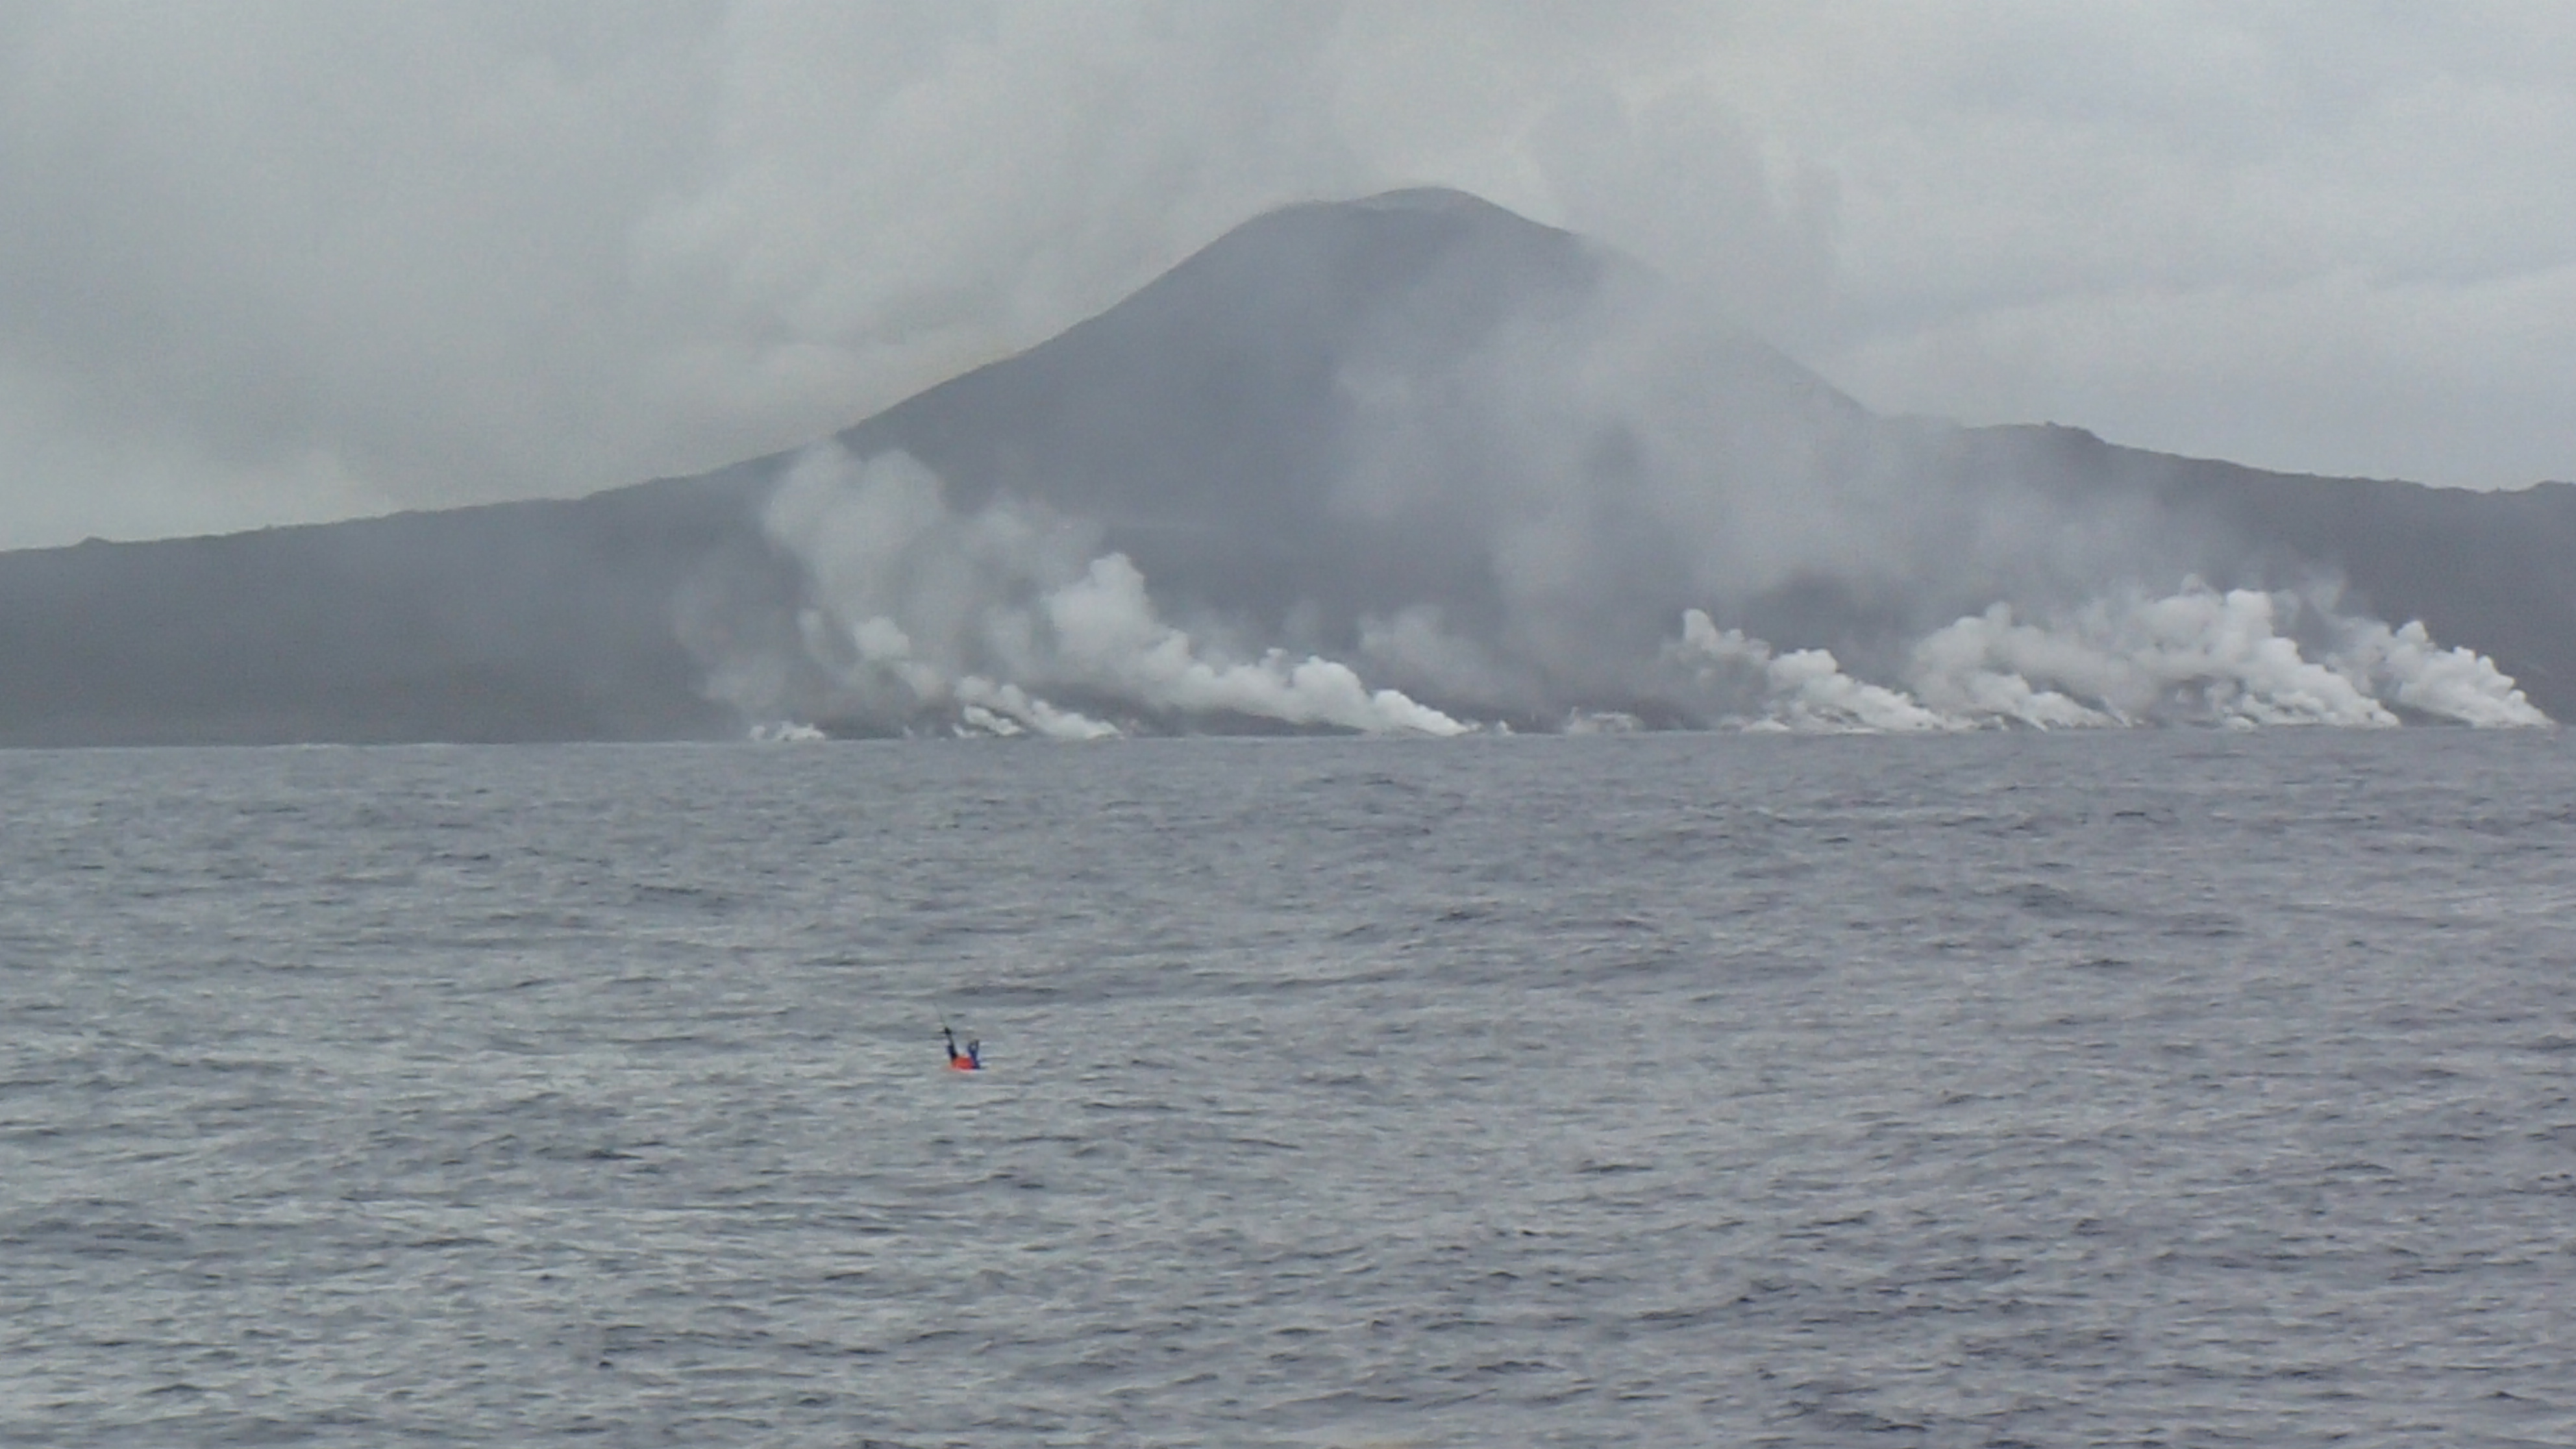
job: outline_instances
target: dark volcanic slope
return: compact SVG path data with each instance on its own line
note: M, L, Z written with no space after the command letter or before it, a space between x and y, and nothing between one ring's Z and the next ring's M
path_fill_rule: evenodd
M1639 270L1572 237L1453 193L1419 192L1276 212L1238 229L1118 307L1026 353L938 386L840 435L855 459L905 450L935 470L958 517L1013 497L1036 500L1134 558L1167 617L1232 620L1244 639L1353 658L1369 622L1423 604L1511 667L1491 712L1529 720L1570 703L1622 707L1619 657L1650 650L1692 606L1791 646L1829 643L1850 663L1893 666L1907 637L1997 599L2042 600L2121 576L2167 589L2186 571L2223 586L2344 583L2346 606L2492 653L2552 715L2576 719L2576 486L2488 496L2394 483L2288 477L2112 447L2076 430L1882 423L1775 351L1696 318ZM525 503L223 537L0 554L0 744L672 738L735 735L746 721L712 697L711 671L799 650L809 562L764 534L761 511L789 458L564 502ZM1439 702L1420 678L1390 681Z
M2435 488L2399 481L2289 475L2114 446L2078 429L2027 426L1968 430L1958 436L1970 467L2026 469L2070 490L2149 495L2180 515L2208 521L2204 536L2227 540L2209 567L2216 581L2279 586L2325 571L2341 578L2353 609L2393 621L2421 619L2437 638L2492 654L2542 708L2561 721L2576 719L2576 485L2555 481L2508 493Z
M1158 588L1260 614L1325 600L1336 613L1395 608L1425 597L1475 604L1494 588L1477 517L1490 506L1473 478L1510 467L1483 452L1492 439L1457 393L1486 381L1472 371L1522 335L1572 327L1609 287L1652 287L1630 262L1460 193L1429 190L1284 209L1243 225L1113 309L1017 357L937 386L839 435L855 456L903 448L945 477L954 504L972 510L998 493L1019 493L1104 525L1109 544L1132 554ZM1865 425L1866 414L1802 367L1749 337L1710 334L1705 356L1685 360L1703 390L1776 415L1826 413L1835 428ZM1404 511L1409 528L1389 529L1388 510L1356 506L1347 485L1380 446L1389 407L1435 431L1438 457L1406 459L1416 473L1439 474ZM1400 380L1411 392L1392 404L1366 398L1370 380Z
M573 502L529 502L216 537L0 554L0 741L15 745L640 739L733 734L737 723L699 694L700 668L673 637L673 600L713 555L759 546L746 521L744 478L723 475L687 485L654 484Z

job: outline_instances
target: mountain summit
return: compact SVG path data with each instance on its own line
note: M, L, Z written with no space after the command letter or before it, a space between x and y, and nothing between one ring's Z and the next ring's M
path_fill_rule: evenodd
M1117 306L1022 354L961 375L799 452L569 501L515 504L214 538L0 554L0 740L12 743L702 737L766 726L1086 735L1139 730L1337 728L1445 733L1475 724L1943 728L1999 723L2531 721L2576 710L2576 487L2490 495L2279 475L2117 448L2069 428L1968 429L1877 416L1628 259L1459 193L1427 190L1284 209L1247 222Z

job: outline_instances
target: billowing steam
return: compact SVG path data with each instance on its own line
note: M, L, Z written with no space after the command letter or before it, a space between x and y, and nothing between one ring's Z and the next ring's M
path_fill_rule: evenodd
M1095 740L1133 729L1231 718L1370 733L1459 734L1468 727L1391 689L1370 690L1347 664L1269 647L1246 659L1162 620L1135 565L1123 553L1094 553L1099 532L1038 505L1004 497L965 517L948 508L941 479L906 454L892 453L860 462L827 442L805 452L772 496L764 522L772 541L803 565L809 596L798 621L807 656L833 683L821 711L887 725L989 735ZM1050 694L1079 696L1085 709L1052 702Z
M1768 644L1734 629L1719 630L1702 610L1686 610L1679 656L1712 667L1698 671L1701 683L1722 686L1728 669L1758 671L1763 712L1750 724L1808 732L1855 731L1918 731L1969 727L1969 720L1932 711L1902 692L1855 680L1846 674L1830 650L1807 649L1776 653Z
M1027 501L1002 496L970 515L952 510L937 475L899 451L860 462L829 442L807 451L787 473L764 517L769 537L804 569L807 598L797 620L804 660L828 685L796 706L779 697L788 670L736 672L769 682L770 699L741 699L765 738L801 737L811 728L784 720L794 710L893 729L1072 740L1253 722L1380 734L1455 735L1477 727L1324 656L1206 641L1162 618L1142 572L1124 553L1099 550L1100 529ZM2393 629L2300 593L2214 589L2192 581L2171 596L2127 595L2052 614L2029 614L2004 601L1928 632L1910 646L1900 685L1858 679L1826 648L1778 649L1693 607L1654 657L1633 660L1627 701L1652 700L1678 724L1803 732L1930 732L1999 727L2092 728L2155 724L2395 726L2407 716L2492 727L2549 723L2488 657L2435 645L2420 622ZM1450 631L1434 603L1363 621L1360 655L1457 698L1475 701L1527 662L1500 657L1507 647ZM1634 719L1601 701L1566 700L1557 727L1580 730Z
M1882 419L1636 267L1453 193L1406 193L1258 221L1097 322L805 452L782 476L764 515L769 545L796 565L796 594L754 627L699 628L714 690L754 720L897 732L1092 738L1141 731L1308 729L1446 736L1483 726L1574 730L1632 725L1910 733L1996 727L2546 724L2492 659L2339 608L2335 569L2255 547L2219 514L2178 504L2155 482L2071 464L2047 434L1980 440L1937 424Z
M2374 620L2344 618L2295 594L2213 590L2195 583L2170 597L2094 603L2050 623L2023 622L2005 602L1936 630L1913 646L1909 693L1852 680L1823 649L1779 653L1736 630L1719 630L1703 611L1688 610L1675 656L1696 665L1702 683L1722 686L1729 671L1759 671L1758 726L1804 730L1951 730L2001 725L2058 728L2184 723L2240 728L2285 724L2392 726L2402 721L2394 705L2422 716L2479 726L2535 726L2549 722L2489 659L2466 649L2439 649L2418 622L2394 630ZM2312 660L2281 624L2307 615L2329 651Z
M1187 634L1158 620L1146 594L1144 577L1124 555L1113 554L1094 560L1082 578L1041 598L1038 608L1052 636L1053 655L1040 667L1070 683L1101 688L1145 707L1196 715L1232 713L1297 725L1326 725L1370 733L1405 731L1435 735L1461 734L1466 726L1391 689L1369 691L1351 667L1315 656L1293 664L1285 651L1270 648L1255 662L1223 663L1201 659Z

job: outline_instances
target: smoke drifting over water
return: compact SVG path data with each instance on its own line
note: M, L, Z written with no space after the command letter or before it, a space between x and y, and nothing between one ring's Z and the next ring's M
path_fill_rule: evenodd
M2535 726L2550 723L2490 660L2469 650L2435 647L2420 622L2394 630L2374 620L2345 618L2291 594L2213 590L2196 583L2170 598L2095 602L2052 624L2020 622L2008 602L1958 620L1921 639L1912 649L1911 694L1851 679L1827 650L1780 653L1736 630L1720 630L1698 609L1687 612L1679 654L1702 664L1703 681L1732 667L1759 669L1762 698L1755 727L1821 730L1923 731L2017 725L2045 729L2175 723L2244 728L2275 724L2393 726L2402 722L2392 704L2425 717L2480 726ZM2333 652L2312 661L2278 622L2310 615Z
M1101 530L1016 499L1000 498L968 517L949 510L941 480L909 455L895 453L860 462L828 442L811 449L792 467L768 506L765 524L773 541L803 564L812 589L799 623L810 661L825 670L836 691L824 708L890 726L944 726L958 733L1096 740L1166 721L1236 718L1373 733L1459 734L1468 727L1391 689L1372 690L1344 663L1268 647L1247 659L1162 620L1135 565L1120 552L1094 553ZM1048 694L1070 694L1126 717L1120 724L1049 701Z
M2050 435L1976 438L1946 425L1881 419L1634 263L1451 192L1276 212L1244 227L1117 309L1027 354L957 380L796 457L767 498L765 536L798 574L793 628L722 629L710 688L753 721L884 732L1095 738L1142 731L1317 729L1419 735L1615 726L1904 731L2010 727L2548 722L2492 659L2340 607L2335 568L2254 547L2224 520L2055 457Z
M2299 595L2240 589L2222 593L2196 584L2168 598L2093 602L2063 621L2045 625L2017 621L2008 603L1957 621L1922 641L1914 651L1918 684L1926 703L1953 716L2049 726L2178 721L2245 727L2268 724L2392 725L2401 722L2394 706L2429 717L2480 726L2530 726L2549 722L2490 660L2467 649L2439 649L2418 621L2393 630L2379 621L2346 617ZM2294 630L2306 622L2325 652L2310 660Z
M1000 497L969 516L951 510L938 475L899 451L861 462L829 442L802 454L769 502L764 522L772 542L798 560L810 589L797 623L805 659L829 684L803 707L887 729L1082 740L1226 722L1447 737L1508 719L1454 716L1392 687L1371 688L1352 665L1271 645L1248 649L1165 622L1141 570L1124 553L1098 551L1102 528L1021 499ZM2394 629L2296 593L2212 589L2195 580L2172 596L2102 599L2048 619L2025 618L2007 601L1956 619L1913 642L1902 688L1854 677L1827 648L1780 649L1687 608L1678 637L1632 665L1617 702L1654 701L1659 717L1688 726L1805 732L1930 732L1998 727L2093 728L2157 724L2398 726L2402 714L2485 727L2549 723L2489 658L2436 645L2419 622ZM1429 683L1432 698L1476 700L1504 677L1527 678L1530 660L1501 659L1494 644L1444 633L1438 605L1423 603L1362 630L1362 663ZM1602 700L1555 700L1563 729L1637 722ZM811 737L811 726L778 718L787 701L741 696L764 738Z

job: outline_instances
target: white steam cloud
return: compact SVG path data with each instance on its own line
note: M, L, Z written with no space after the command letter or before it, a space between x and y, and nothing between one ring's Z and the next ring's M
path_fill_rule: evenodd
M2193 582L2169 597L2099 601L2046 622L2022 619L2008 602L1957 620L1920 640L1912 649L1907 691L1853 680L1824 649L1778 652L1695 609L1685 612L1681 639L1669 651L1711 689L1752 671L1760 687L1753 727L1810 731L1925 731L2017 725L2048 729L2179 723L2239 728L2302 724L2385 727L2402 723L2400 712L2483 727L2529 727L2550 722L2490 659L2469 649L2437 647L2420 621L2394 629L2376 620L2349 618L2296 594L2214 590ZM2303 648L2296 625L2304 623L2323 651L2312 659Z
M2547 716L2533 705L2491 658L2464 647L2439 648L2419 620L2393 630L2378 621L2355 621L2339 655L2345 666L2382 685L2395 704L2479 727L2529 727L2549 724Z
M1765 687L1765 713L1752 724L1807 732L1876 731L1912 732L1970 727L1965 719L1932 711L1900 691L1858 681L1845 674L1830 650L1808 649L1775 653L1770 645L1734 629L1719 630L1704 612L1694 609L1685 612L1681 654L1724 668L1730 666L1758 670Z
M1284 650L1272 649L1250 663L1213 662L1201 657L1188 635L1156 618L1141 574L1123 554L1095 559L1081 579L1044 597L1039 604L1056 642L1052 673L1103 688L1151 707L1190 713L1236 713L1301 725L1326 725L1370 733L1401 732L1441 735L1462 734L1468 727L1389 688L1371 692L1348 665L1314 656L1294 663Z
M1457 735L1478 727L1321 653L1241 643L1241 623L1185 628L1166 619L1129 555L1103 548L1097 526L1005 494L968 513L950 506L942 479L904 452L860 460L829 442L807 450L788 471L763 515L769 541L798 563L802 592L789 659L740 652L713 661L709 687L741 708L758 738L803 738L815 720L895 732L1080 740L1257 721L1376 734ZM2190 580L2170 595L2133 589L2068 609L1999 602L1915 638L1888 683L1856 676L1827 648L1777 648L1694 607L1654 658L1606 662L1594 677L1628 681L1605 696L1560 689L1549 701L1569 732L1640 724L1631 706L1689 726L1785 731L1923 733L2000 727L2093 728L2149 725L2390 727L2414 718L2502 728L2550 723L2488 656L2438 645L2419 621L2398 627L2338 612L2327 594L2214 589ZM1570 632L1526 629L1492 638L1453 628L1435 603L1359 621L1357 658L1448 700L1492 700L1498 680L1539 678L1529 648L1558 648Z
M2226 725L2315 723L2354 726L2395 725L2399 720L2354 676L2304 656L2297 641L2277 631L2278 615L2286 612L2273 595L2245 589L2220 594L2196 587L2167 598L2088 606L2055 627L2019 622L2008 604L1951 624L1918 644L1914 661L1918 686L1934 708L2043 726L2124 723L2162 718L2198 718Z
M903 452L857 461L835 443L809 448L788 472L764 514L766 533L804 569L808 603L797 621L806 659L835 685L824 711L887 728L941 727L962 734L1085 740L1119 735L1123 726L1048 697L1077 696L1090 708L1129 715L1128 728L1162 719L1231 716L1376 734L1457 735L1471 727L1394 689L1372 689L1345 663L1272 648L1241 658L1162 619L1140 571L1123 553L1095 553L1098 531L1038 505L1003 496L968 516L951 510L937 475ZM735 669L733 701L755 715L776 716L783 708L785 669Z

